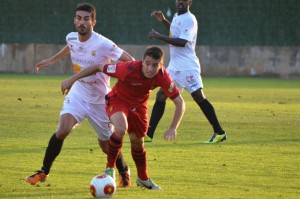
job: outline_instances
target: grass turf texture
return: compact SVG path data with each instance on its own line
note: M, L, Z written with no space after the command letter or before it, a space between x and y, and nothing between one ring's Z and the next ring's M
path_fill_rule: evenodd
M174 109L172 102L168 101L165 114L156 132L153 143L145 143L148 160L150 177L164 190L160 191L143 190L135 186L136 170L130 154L130 143L127 135L124 142L123 152L127 161L131 168L133 186L129 189L117 189L114 198L169 198L297 198L300 194L300 153L300 81L292 80L249 78L204 78L205 94L214 106L220 121L228 136L228 141L214 145L206 145L201 142L209 139L212 133L211 127L198 107L186 90L183 94L186 104L186 112L178 132L177 141L168 142L163 140L163 134L170 122ZM89 183L94 176L103 172L107 157L100 151L95 134L87 120L77 127L65 141L62 151L54 163L48 180L44 183L39 183L34 186L25 183L24 178L40 168L49 139L56 129L63 100L60 90L60 82L67 76L20 75L0 74L0 127L0 144L1 148L0 167L1 176L0 181L0 198L93 198L89 192ZM149 104L149 112L154 102L155 92L153 92Z

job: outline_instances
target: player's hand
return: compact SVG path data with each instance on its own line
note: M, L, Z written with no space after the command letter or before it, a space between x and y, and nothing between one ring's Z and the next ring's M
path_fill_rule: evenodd
M160 34L156 31L153 29L148 33L148 37L150 37L152 39L157 39L158 38Z
M164 135L164 139L168 141L171 141L176 139L177 132L176 129L171 129L171 128L167 130Z
M154 16L158 21L162 22L165 18L162 12L160 11L155 10L155 12L154 10L151 14L151 16Z
M51 65L55 62L50 59L45 59L47 60L42 60L42 61L36 64L35 69L36 67L36 72L39 72L39 69L42 67L46 67Z
M73 84L68 78L67 80L63 80L61 83L61 91L63 95L64 95L68 94L69 90L70 90Z

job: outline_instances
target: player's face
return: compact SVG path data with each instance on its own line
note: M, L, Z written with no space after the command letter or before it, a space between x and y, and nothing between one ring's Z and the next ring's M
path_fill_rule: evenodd
M192 1L193 0L176 0L176 7L179 14L184 13L188 10L190 5L191 5Z
M76 11L76 16L74 18L74 24L77 31L80 35L84 36L92 32L93 30L93 26L94 26L96 21L94 20L92 20L91 13L84 11Z
M153 58L149 56L145 56L144 60L143 58L142 66L143 64L142 71L143 73L146 78L151 78L155 76L158 72L160 68L161 68L163 64L163 60L161 59L153 59Z

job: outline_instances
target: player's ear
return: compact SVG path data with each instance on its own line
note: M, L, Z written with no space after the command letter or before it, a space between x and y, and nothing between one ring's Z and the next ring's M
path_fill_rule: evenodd
M96 20L97 19L93 20L92 25L95 26L96 24Z

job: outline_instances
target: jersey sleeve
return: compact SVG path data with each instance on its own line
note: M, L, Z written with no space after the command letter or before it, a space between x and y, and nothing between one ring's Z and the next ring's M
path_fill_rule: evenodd
M121 56L123 53L124 52L123 49L119 48L114 42L108 39L106 39L101 46L101 49L102 53L108 57L113 59L114 60L118 60Z
M160 86L165 93L169 98L173 100L174 99L180 94L179 90L176 85L172 80L167 71L165 70L163 70L163 71L160 82Z
M75 36L73 32L69 32L71 33L67 34L66 38L66 42L69 47L70 47L71 44L69 43L75 40L77 40L76 34Z
M103 73L107 74L107 75L118 79L122 81L124 80L128 73L128 71L127 69L130 62L119 62L121 63L113 64L109 64L105 65L103 69Z

